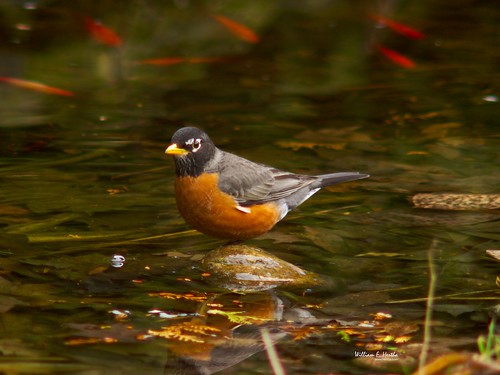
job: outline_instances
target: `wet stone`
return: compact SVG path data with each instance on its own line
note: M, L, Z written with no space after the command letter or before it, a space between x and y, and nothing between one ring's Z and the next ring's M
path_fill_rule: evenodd
M320 276L311 272L306 271L263 250L252 246L238 244L234 245L223 246L208 253L202 261L202 268L211 274L210 281L220 287L234 291L245 292L260 291L267 290L282 286L291 287L310 287L319 285L323 283Z

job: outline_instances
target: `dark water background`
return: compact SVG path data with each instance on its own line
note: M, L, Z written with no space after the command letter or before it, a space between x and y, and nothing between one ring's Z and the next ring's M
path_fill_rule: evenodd
M186 123L202 126L222 149L287 170L312 174L354 170L371 174L370 179L325 190L294 211L269 234L248 242L287 261L331 279L332 288L277 292L272 296L324 320L369 321L375 312L384 311L398 321L419 326L409 343L421 343L428 285L428 253L432 252L438 278L433 323L432 349L436 355L446 351L477 350L476 339L487 331L491 307L499 302L498 265L484 253L500 246L498 211L444 211L415 209L407 198L417 193L499 193L498 25L500 21L496 2L490 1L227 1L97 1L0 2L0 75L40 82L73 92L67 97L32 91L0 81L0 372L109 374L174 373L164 369L172 354L164 339L144 339L140 334L187 319L182 315L199 312L200 302L187 299L186 294L215 296L219 289L205 282L198 259L223 243L190 230L177 213L173 191L173 161L163 154L173 132ZM301 340L281 336L276 345L287 374L363 373L367 370L354 361L356 346L321 324L323 330ZM100 20L123 38L123 44L114 48L97 42L84 27L84 16ZM224 370L223 374L267 374L271 371L264 350ZM216 22L211 14L223 14L252 28L261 38L257 44L244 42ZM417 41L403 37L366 16L375 12L420 29L426 37ZM217 58L221 61L157 66L137 63L148 58L181 57ZM409 70L390 61L376 49L380 44L411 58L417 66ZM126 258L122 268L110 263L116 253ZM160 317L151 310L169 311L175 318ZM158 292L167 292L179 298L160 298Z

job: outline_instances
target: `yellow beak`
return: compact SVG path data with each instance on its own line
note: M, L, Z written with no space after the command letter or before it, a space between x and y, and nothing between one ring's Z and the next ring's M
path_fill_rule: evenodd
M173 155L185 155L189 153L189 151L182 148L180 148L175 144L171 144L165 151L166 154Z

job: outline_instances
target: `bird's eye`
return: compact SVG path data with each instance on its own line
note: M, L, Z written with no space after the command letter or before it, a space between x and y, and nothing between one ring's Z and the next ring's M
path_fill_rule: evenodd
M202 143L202 139L197 138L197 139L194 140L192 146L192 150L193 152L197 152L200 148Z
M190 146L191 150L191 152L197 152L200 148L202 143L202 139L200 138L192 138L185 142L186 147L187 146Z

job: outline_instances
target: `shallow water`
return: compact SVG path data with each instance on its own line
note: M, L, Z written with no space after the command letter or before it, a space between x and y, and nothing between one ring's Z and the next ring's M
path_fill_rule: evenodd
M476 337L486 334L492 307L499 302L498 265L485 251L500 248L498 210L442 211L413 208L407 198L418 193L498 194L499 140L497 14L494 2L398 2L333 2L268 1L196 3L181 0L165 4L135 2L65 3L49 2L12 2L0 6L0 76L22 78L71 91L75 96L61 96L0 82L0 195L0 372L109 374L140 373L195 373L192 363L214 371L228 365L222 374L264 374L273 373L260 341L260 327L267 326L288 374L362 373L369 371L403 372L415 366L421 344L429 281L429 255L437 274L430 357L436 357L447 350L477 352ZM187 123L202 126L222 149L287 170L311 174L354 170L371 174L370 179L325 189L293 212L265 236L246 242L328 280L327 286L235 295L213 285L200 267L201 257L224 243L188 229L176 210L173 192L174 164L163 152L175 130ZM90 36L83 23L84 16L99 19L124 39L120 46L104 45ZM251 27L262 38L254 45L238 38L209 16L222 13ZM374 12L420 29L427 37L417 40L406 38L366 17ZM368 365L357 360L356 351L374 349L397 353L398 358ZM219 61L162 65L138 64L143 59L178 57L211 57ZM410 57L416 65L412 70L393 63L376 50L378 44ZM209 309L262 318L240 328L225 315L207 313ZM383 332L403 339L372 347ZM182 327L159 338L160 327ZM373 326L376 312L392 315ZM388 322L401 325L396 332L384 328ZM361 322L370 322L373 327L362 332Z

